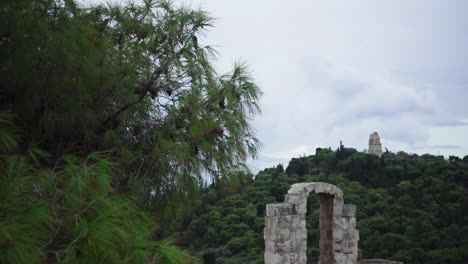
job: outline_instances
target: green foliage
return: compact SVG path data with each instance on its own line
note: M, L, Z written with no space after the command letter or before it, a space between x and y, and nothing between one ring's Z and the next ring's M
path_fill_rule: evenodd
M169 1L147 0L140 4L82 6L72 0L9 0L0 2L0 186L0 263L15 263L61 262L70 263L187 263L192 261L189 256L164 239L171 235L163 232L166 224L190 211L196 196L203 185L203 175L211 175L214 182L225 181L228 174L244 168L243 163L247 157L256 155L260 145L248 123L249 118L260 111L257 102L261 94L244 64L236 64L230 73L218 75L212 67L214 49L197 41L213 21L206 12L173 5ZM240 181L227 184L233 186L245 184ZM240 224L239 229L247 229Z
M230 73L218 76L210 65L215 53L211 47L202 45L197 39L213 21L205 12L174 6L164 1L146 1L141 5L81 7L72 1L44 0L39 1L25 0L21 1L5 1L0 4L0 15L2 22L0 49L1 66L0 79L2 110L14 113L17 118L14 123L21 127L26 143L33 143L56 159L68 153L73 153L83 158L96 151L104 151L117 160L121 176L119 189L131 190L140 200L161 213L180 214L166 210L176 203L182 207L200 185L204 173L216 178L241 165L247 157L256 155L259 145L248 123L248 117L260 111L257 102L261 92L251 78L245 65L237 63ZM2 144L8 144L13 140L4 136ZM181 197L183 189L188 197Z
M170 241L159 241L154 244L157 253L157 257L162 263L181 264L189 263L193 263L193 259L192 258L187 252L183 251L176 247L171 244ZM154 257L152 261L156 260Z
M262 255L264 250L263 231L265 205L269 203L282 202L291 184L299 182L316 181L329 182L341 188L345 194L345 202L356 204L358 224L360 235L359 247L363 258L381 258L398 260L408 263L465 263L467 258L468 232L467 218L468 206L467 194L468 164L460 159L453 158L446 160L438 156L424 155L420 156L403 153L385 153L382 158L373 155L361 153L343 146L336 151L325 149L317 149L316 155L292 159L284 172L283 166L265 169L257 174L253 182L236 191L227 191L215 184L206 190L201 197L198 209L181 228L187 236L183 238L192 247L193 252L216 252L219 263L263 263ZM319 206L316 197L309 197L307 225L308 233L308 259L314 262L318 261L319 221Z
M164 259L166 263L188 263L186 254L170 245L150 239L155 226L153 218L138 206L136 202L128 196L119 195L114 192L112 185L113 172L111 163L101 154L92 154L85 160L72 156L66 156L55 164L62 164L52 169L39 167L37 163L49 157L39 150L32 150L23 154L9 154L10 147L0 147L2 157L0 167L0 224L0 263L26 263L49 262L80 263L108 262L113 263L147 263L150 259L158 257ZM5 124L8 120L2 114L1 123Z

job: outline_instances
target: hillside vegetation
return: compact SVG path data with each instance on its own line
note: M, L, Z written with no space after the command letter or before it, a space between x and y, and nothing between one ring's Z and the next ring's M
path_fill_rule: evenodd
M321 149L313 156L292 159L286 169L281 165L261 171L254 177L246 170L245 161L257 155L260 145L249 122L260 110L258 103L262 93L243 63L234 64L232 70L219 74L214 69L215 51L203 42L207 28L212 26L213 19L204 10L195 10L164 0L147 0L119 5L85 6L74 0L4 0L0 5L0 263L162 263L175 264L196 263L206 253L216 253L219 263L263 263L263 217L266 204L281 201L292 183L308 181L326 181L337 185L344 191L346 202L357 204L362 256L389 258L412 263L464 263L468 258L468 195L468 156L462 159L387 153L381 158L342 147L336 151ZM317 259L318 231L318 205L316 199L310 198L308 223L310 259ZM212 185L206 186L207 178Z
M326 149L318 149L316 155L292 159L286 169L281 165L261 171L254 177L243 174L235 175L231 181L209 187L198 201L198 208L192 216L184 220L182 231L179 239L192 246L195 252L216 253L219 263L263 263L263 233L265 205L269 203L282 202L291 184L299 182L320 181L335 184L343 190L346 203L356 204L358 224L361 239L359 245L363 258L383 258L403 261L407 263L466 263L468 256L468 155L461 159L452 156L448 161L441 156L407 154L403 152L393 153L385 153L381 158L341 146L336 152ZM316 196L309 198L307 227L308 231L308 255L310 260L317 260L319 235L318 228L319 210Z

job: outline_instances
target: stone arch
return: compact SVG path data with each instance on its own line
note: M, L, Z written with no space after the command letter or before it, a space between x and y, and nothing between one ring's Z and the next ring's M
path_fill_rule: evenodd
M337 187L331 184L320 182L307 182L292 185L285 197L285 202L278 204L268 204L266 207L265 228L264 232L265 244L265 264L284 264L288 263L303 264L307 263L306 251L307 249L307 232L306 225L307 199L312 192L318 196L320 204L320 264L352 264L357 263L359 232L355 228L356 224L355 209L355 205L344 205L343 192Z

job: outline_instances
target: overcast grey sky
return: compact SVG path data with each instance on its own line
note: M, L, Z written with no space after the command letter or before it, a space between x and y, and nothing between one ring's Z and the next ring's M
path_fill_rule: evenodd
M401 150L420 154L426 153L463 156L468 154L468 44L468 1L460 0L376 0L334 1L293 0L287 1L265 0L184 0L187 5L209 11L217 20L214 28L209 30L203 43L215 46L220 55L216 63L219 73L227 72L236 61L244 61L248 63L254 77L265 94L261 102L263 115L255 118L252 123L264 145L259 160L251 163L254 170L281 163L286 164L290 158L314 153L316 147L328 147L337 148L341 139L346 146L362 150L367 148L368 137L374 130L379 132L383 146L394 152Z

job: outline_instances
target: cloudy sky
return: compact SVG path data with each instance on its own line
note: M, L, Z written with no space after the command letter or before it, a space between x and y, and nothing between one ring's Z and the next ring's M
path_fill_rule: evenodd
M374 130L379 132L383 146L394 152L401 150L421 154L426 153L463 156L468 154L468 26L468 1L460 0L358 0L352 1L314 0L184 0L187 5L209 11L217 20L214 28L208 31L204 43L215 46L220 55L216 64L220 74L228 71L236 61L247 62L258 84L264 93L261 103L263 114L251 121L264 145L259 160L251 163L254 170L281 163L286 164L290 158L314 153L316 147L328 147L337 148L341 139L345 146L366 150L369 136Z

